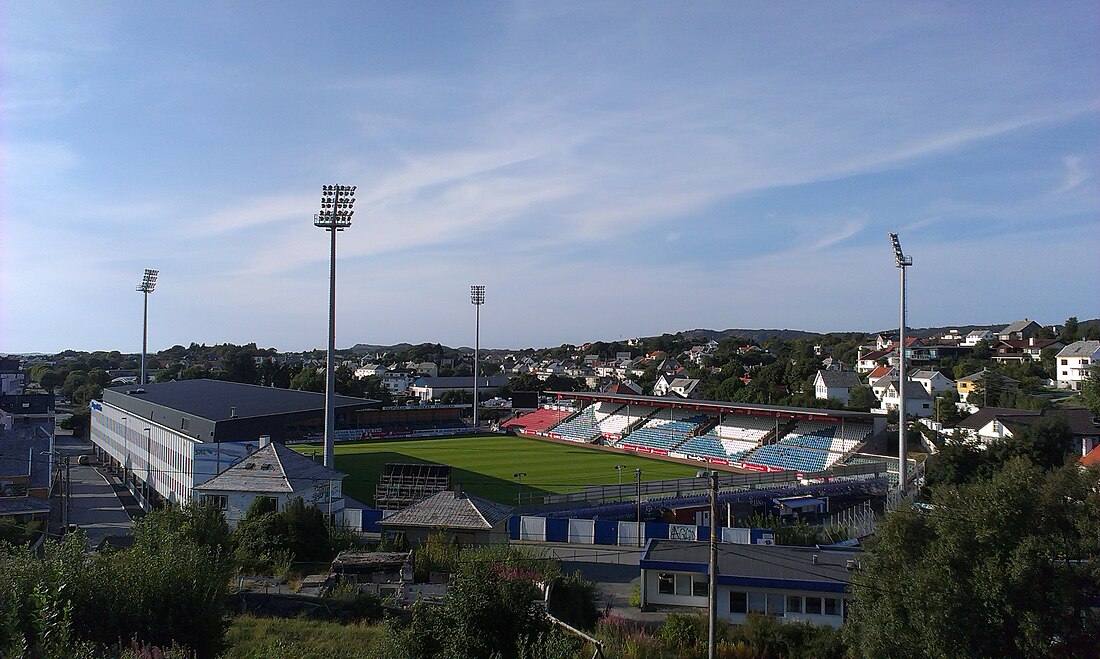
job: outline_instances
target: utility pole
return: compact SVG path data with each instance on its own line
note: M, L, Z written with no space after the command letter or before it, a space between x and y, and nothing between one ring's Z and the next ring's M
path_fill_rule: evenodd
M717 592L718 550L718 535L719 531L717 515L718 483L718 473L715 469L710 474L710 534L708 602L708 659L716 659Z
M642 468L635 468L636 484L636 493L637 497L636 506L637 531L638 539L638 545L640 548L643 544L643 540L644 534L642 530L641 509L641 482Z
M905 390L907 377L905 356L906 346L905 330L906 326L906 285L905 280L906 268L913 265L913 259L903 253L897 233L889 233L895 255L896 266L900 271L900 316L899 339L899 355L898 368L899 372L898 405L899 435L899 493L905 493L907 484L907 448L906 425L906 405Z
M516 504L517 506L521 505L522 479L523 477L527 476L527 472L517 472L513 474L513 477L517 479L517 485Z
M71 456L67 455L62 459L64 460L65 476L63 518L67 530L70 517L71 493L71 465L70 460Z

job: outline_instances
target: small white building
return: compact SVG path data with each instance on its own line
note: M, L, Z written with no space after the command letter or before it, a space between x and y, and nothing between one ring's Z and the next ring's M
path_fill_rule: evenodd
M367 364L355 369L354 374L355 377L360 379L375 376L381 376L385 374L387 370L385 367L378 364Z
M967 334L967 335L960 345L967 347L971 347L976 346L979 342L984 341L991 342L997 337L991 330L976 330Z
M743 623L751 612L770 615L782 622L798 622L839 628L843 623L852 573L858 569L862 552L819 548L764 545L720 544L718 549L717 610L719 616L735 624ZM671 540L650 540L641 558L640 596L642 605L681 606L696 609L707 606L709 593L708 560L708 543Z
M816 399L834 399L846 405L852 389L861 385L860 381L856 373L850 371L820 370L816 374L814 382L815 395Z
M912 380L920 384L930 396L935 397L942 392L956 389L956 383L938 371L920 370L915 372L910 376Z
M474 387L473 377L459 376L452 377L438 377L434 378L424 377L419 378L409 385L408 392L425 402L436 401L440 400L445 393L452 391L473 393ZM479 396L487 398L509 382L509 377L505 375L478 377Z
M657 381L654 386L653 395L658 396L673 396L681 398L690 399L696 397L696 392L700 383L699 379L675 377L668 375L662 375Z
M1057 373L1056 378L1059 387L1079 391L1083 382L1088 376L1090 369L1095 365L1100 364L1100 341L1077 341L1063 348L1056 356Z
M406 392L414 380L415 382L415 377L409 373L402 371L388 371L382 376L381 385L392 395L397 395Z
M301 497L306 505L316 506L331 520L342 520L344 516L345 500L342 494L342 481L346 474L333 470L278 443L262 439L263 446L210 480L194 487L200 501L206 504L212 503L223 512L230 527L235 527L257 498L264 497L274 500L277 510L281 510L295 498Z

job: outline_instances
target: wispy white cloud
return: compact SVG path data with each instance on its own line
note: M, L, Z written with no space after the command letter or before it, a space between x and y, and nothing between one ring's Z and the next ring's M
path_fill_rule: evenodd
M1069 192L1075 189L1090 178L1092 176L1082 168L1082 160L1080 156L1065 156L1063 160L1065 171L1061 185L1053 191L1053 195L1061 195Z

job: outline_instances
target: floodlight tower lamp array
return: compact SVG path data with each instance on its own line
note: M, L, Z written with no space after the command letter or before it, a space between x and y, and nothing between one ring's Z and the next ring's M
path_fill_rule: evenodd
M899 450L899 492L905 493L907 485L906 397L905 393L907 377L906 360L906 338L905 334L906 322L906 285L905 274L906 268L913 265L913 259L905 255L900 244L898 233L889 233L895 257L895 264L900 272L900 320L899 324L898 359L898 408L899 430L898 446Z
M356 186L338 185L323 185L319 212L315 214L314 222L315 226L331 232L330 255L329 319L325 394L324 465L330 468L334 468L334 442L335 420L334 398L335 394L335 309L336 287L336 234L351 226L354 209Z
M141 283L137 285L136 291L143 293L143 343L141 361L140 382L140 386L144 386L147 382L147 368L146 370L147 356L148 316L148 295L154 291L159 274L159 270L146 268L144 271Z
M485 285L471 285L470 289L471 293L471 302L475 307L475 349L473 375L473 424L475 428L478 426L478 412L479 402L478 398L479 390L479 347L480 325L480 306L484 304L485 300Z

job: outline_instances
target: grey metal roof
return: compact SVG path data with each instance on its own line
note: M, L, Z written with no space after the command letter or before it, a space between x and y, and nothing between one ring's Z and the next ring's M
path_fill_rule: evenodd
M453 491L443 491L430 496L381 520L380 525L387 526L438 527L451 529L488 530L492 529L511 514L511 507L466 494L457 494Z
M10 515L41 514L50 512L50 504L48 501L26 496L27 497L6 498L0 499L0 516Z
M257 417L298 412L319 411L324 410L324 395L319 393L269 387L240 383L206 379L197 379L148 384L143 387L128 386L111 388L106 390L212 421L225 421L235 418ZM335 396L335 407L340 408L367 408L376 406L378 401L344 396ZM232 408L236 408L236 417L232 416ZM135 392L144 389L144 394Z
M720 543L718 550L718 574L723 576L800 581L832 582L839 584L850 584L851 574L846 567L848 560L858 560L863 553L858 551L785 546ZM648 562L700 564L705 567L709 560L708 543L664 540L652 540L642 558L642 567L646 568Z
M422 377L417 379L413 384L419 387L444 388L473 388L473 378L470 376L449 376L447 377ZM501 387L508 383L510 379L507 375L496 375L498 376L478 377L478 383L479 387Z
M1027 319L1019 320L1012 323L1008 326L1002 329L998 334L1007 334L1021 331L1033 324L1038 325L1035 321Z
M910 379L906 381L907 386L905 392L905 396L906 400L913 399L931 399L928 393L920 383ZM892 387L896 392L900 385L900 378L896 377L890 377L887 381L887 387ZM880 384L883 378L875 384Z
M938 371L930 370L917 370L910 375L910 378L915 380L920 379L933 379L938 375L942 375L942 373ZM951 378L946 378L949 380Z
M1094 340L1089 341L1077 341L1065 347L1058 353L1057 357L1090 357L1100 350L1100 341Z
M319 483L342 480L346 474L329 468L276 442L259 449L213 478L195 487L196 490L283 493L301 492L314 487Z
M820 370L818 372L827 388L835 388L846 387L848 388L860 386L861 383L856 373L849 371L840 371Z
M43 455L51 449L51 434L39 425L21 425L10 429L0 429L0 476L29 476L28 488L48 488L50 484L50 464L49 455Z

